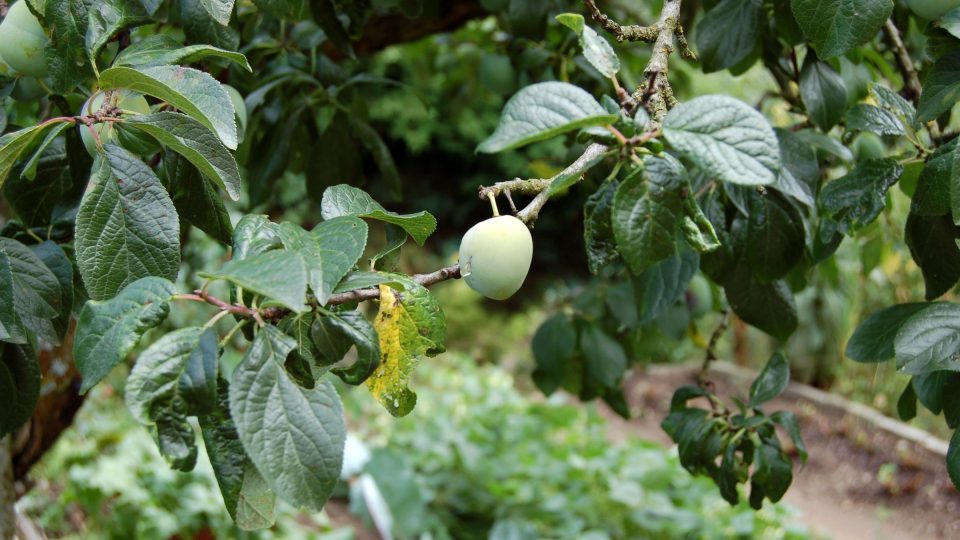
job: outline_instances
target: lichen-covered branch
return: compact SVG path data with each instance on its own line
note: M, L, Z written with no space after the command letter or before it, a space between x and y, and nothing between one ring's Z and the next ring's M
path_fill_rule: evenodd
M577 180L608 151L609 147L596 143L589 145L577 159L557 175L549 179L536 179L526 180L516 179L509 181L499 182L489 187L481 187L479 193L480 199L487 199L490 195L497 196L506 192L514 193L535 194L534 198L521 210L517 214L517 218L530 226L536 220L540 211L549 199L549 193L548 188L560 177L568 178L577 177Z
M646 83L638 88L634 96L639 101L645 104L651 116L651 129L658 129L670 108L677 103L668 79L669 67L669 57L674 49L675 38L679 35L683 36L679 21L681 0L665 0L657 25L659 32L652 48L651 57L644 71ZM685 48L689 55L693 55L682 38L681 53Z
M594 0L584 0L585 3L593 19L603 28L615 36L618 42L629 41L639 41L653 43L657 38L660 32L658 25L645 26L639 25L621 25L601 12Z

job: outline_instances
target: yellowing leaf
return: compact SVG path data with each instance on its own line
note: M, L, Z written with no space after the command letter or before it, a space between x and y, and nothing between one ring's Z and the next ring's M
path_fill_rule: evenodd
M444 316L432 295L424 288L409 280L403 280L405 291L398 291L384 284L380 285L380 309L373 323L378 334L381 353L381 361L379 367L366 381L369 390L380 403L394 416L405 416L415 407L417 396L407 386L409 378L423 355L432 356L445 350L442 343L445 331Z

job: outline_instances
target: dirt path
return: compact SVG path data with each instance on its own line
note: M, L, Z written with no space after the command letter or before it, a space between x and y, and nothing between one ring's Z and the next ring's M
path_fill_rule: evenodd
M809 387L793 386L787 394L766 406L767 410L787 409L797 415L810 458L805 467L796 474L785 500L800 510L799 520L816 532L841 540L936 540L960 537L960 495L948 479L939 441L929 438L921 443L901 435L910 431L883 418L878 423L846 405L837 408L835 398L819 398ZM613 426L611 436L616 439L629 434L670 445L670 440L658 425L666 414L673 389L693 382L693 367L670 367L634 375L626 384L629 402L639 417L626 421L607 411ZM721 395L746 394L750 381L726 370L713 375Z

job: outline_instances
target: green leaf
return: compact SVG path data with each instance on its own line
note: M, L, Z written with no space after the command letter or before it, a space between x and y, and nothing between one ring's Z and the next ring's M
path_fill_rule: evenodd
M680 227L688 244L699 253L707 253L715 251L721 246L721 242L712 223L699 206L694 197L685 197L684 202L684 213Z
M247 456L239 437L229 409L229 384L221 377L217 382L217 407L213 412L198 418L200 424L207 453L227 509L230 515L241 529L250 530L271 527L275 521L276 496Z
M4 344L0 342L0 391L0 410L0 438L14 432L30 419L40 395L41 385L41 369L35 353L29 345Z
M366 381L380 365L381 353L378 335L372 324L358 310L339 313L332 313L324 318L329 324L329 328L334 329L356 346L357 352L357 359L352 366L334 369L333 373L349 384L358 385ZM311 330L314 342L319 347L321 343L316 324Z
M917 416L917 396L911 381L907 383L897 402L897 415L901 421L908 422Z
M382 181L388 188L395 198L399 198L402 191L402 182L397 168L389 148L377 130L367 123L353 115L349 115L348 119L355 140L360 142L370 153L381 174ZM341 146L339 140L337 146Z
M749 265L742 261L734 268L723 284L730 306L737 315L746 322L779 339L784 340L796 329L798 322L796 305L788 285L783 280L766 283L761 283L752 275Z
M477 146L477 152L492 153L515 148L534 142L548 139L563 133L585 127L609 125L616 121L617 116L609 114L589 93L574 85L560 82L544 82L528 86L522 89L509 100L505 106L497 128L491 136Z
M168 410L162 410L159 414L155 427L157 444L161 455L169 462L172 468L185 472L189 472L195 467L198 453L196 442L196 435L190 423L182 416L173 414Z
M212 183L205 181L198 170L185 158L173 152L166 152L163 158L160 176L180 217L222 243L229 245L234 231L230 216L218 191Z
M777 352L772 355L764 368L751 385L749 396L749 407L758 407L780 395L788 386L790 379L789 363L782 353Z
M70 162L64 138L54 138L43 152L36 151L29 161L19 168L23 174L15 174L4 185L2 192L4 197L16 213L22 223L29 228L49 226L55 210L60 202L61 196L71 183L71 171L74 167ZM35 175L31 181L27 175L27 169L33 165ZM86 185L86 176L81 183ZM89 171L88 165L84 168Z
M903 168L896 160L885 158L861 162L848 174L826 184L819 196L820 204L824 214L838 224L837 230L844 234L852 234L873 222L884 208L886 204L886 192L901 176Z
M894 344L898 371L914 375L924 374L942 370L960 371L960 304L946 303L939 303L931 305L915 314L904 322L897 333Z
M688 287L699 266L699 255L694 251L688 248L681 248L678 253L653 265L633 280L633 286L637 308L638 320L640 324L648 324L661 316L677 303Z
M186 64L200 61L206 58L224 58L237 64L249 72L253 72L244 54L208 45L200 44L185 46L167 34L152 35L133 44L119 53L113 63L114 66L145 67Z
M954 139L938 148L928 159L922 170L911 201L911 211L917 215L933 217L942 216L950 212L954 204L955 195L960 199L960 190L954 186L960 187L960 166L957 162L958 139ZM960 204L960 200L955 203Z
M179 8L178 13L172 9L181 22L186 39L189 43L206 44L229 50L237 49L240 41L238 32L229 26L222 25L212 18L202 4L204 0L181 0L176 3Z
M737 472L736 445L727 443L716 479L716 482L721 495L729 504L734 505L738 504L739 500L739 495L737 491Z
M351 58L356 58L350 38L343 26L337 14L337 9L332 0L312 0L310 7L316 20L319 24L334 46Z
M866 363L877 363L889 360L895 357L894 340L897 333L903 324L911 317L931 305L927 303L909 303L890 306L873 313L861 322L847 343L845 355L854 361Z
M906 133L903 123L894 113L889 110L866 104L857 104L847 112L846 126L847 130L858 130L871 132L880 135L902 136Z
M594 30L586 26L582 14L564 13L556 16L557 21L571 29L578 37L584 56L591 65L605 77L610 78L614 77L620 68L620 61L610 44Z
M960 99L960 51L952 51L938 58L923 80L923 89L920 98L916 119L921 122L927 122L935 119L948 110Z
M85 392L105 377L113 367L125 358L146 331L159 325L169 313L169 302L175 292L174 285L167 280L155 277L147 277L130 284L114 298L103 302L92 300L85 304L79 316L74 344L74 356L77 367L83 377L81 392Z
M8 342L20 344L25 344L27 339L18 317L14 299L15 297L14 282L11 267L11 259L0 246L0 342Z
M200 2L209 15L217 22L224 26L228 26L234 4L234 0L200 0Z
M749 200L748 237L746 255L755 276L764 281L772 281L787 276L803 257L805 248L805 234L803 218L795 206L783 197L772 191L761 193L752 190Z
M606 265L616 260L619 256L616 249L616 243L613 232L612 215L614 196L620 183L613 178L603 183L599 189L588 197L584 205L584 241L589 269L591 273L595 275Z
M226 90L209 74L189 67L175 66L160 66L133 68L122 66L114 66L102 72L99 80L101 89L128 88L157 98L171 104L216 133L226 148L233 150L237 149L238 139L233 104Z
M377 272L361 271L352 271L347 274L337 285L334 289L334 293L338 293L347 292L360 289L370 288L383 283L389 283L395 281L388 275Z
M88 23L85 35L85 45L90 64L95 67L98 53L114 36L122 30L147 23L151 20L142 3L138 0L103 0L91 3L88 13Z
M880 107L893 113L908 125L913 123L916 115L916 110L913 104L894 91L878 83L871 84L869 93Z
M341 321L334 322L334 317L326 316L318 316L313 320L310 330L310 336L313 346L315 364L321 367L327 367L341 361L354 344L353 340L339 328L345 323ZM375 362L379 363L379 356Z
M726 96L711 95L696 98L678 105L671 110L663 123L663 134L668 143L684 158L709 174L727 182L748 185L774 184L780 169L779 149L776 136L770 126L761 114L742 102Z
M779 144L782 167L777 181L774 187L782 193L809 207L813 208L817 205L813 194L819 187L821 172L814 148L790 130L775 129Z
M536 364L536 368L533 374L533 379L538 388L546 395L550 395L559 388L562 384L577 345L577 333L572 321L564 314L554 314L538 327L532 339L532 349Z
M777 411L770 415L770 419L781 426L786 430L792 441L802 462L805 463L808 458L808 452L802 437L798 422L794 414L788 411Z
M172 280L176 279L180 263L180 230L178 217L174 205L154 172L134 155L119 146L108 144L104 146L105 153L95 164L91 180L92 185L84 195L77 215L75 248L77 263L87 291L92 299L101 300L111 298L128 284L146 276L156 276Z
M62 292L58 278L36 254L24 245L12 239L0 237L0 254L3 254L8 262L13 296L13 305L23 327L34 332L46 341L52 343L60 341L49 320L60 316L62 308Z
M223 279L275 301L297 313L307 312L306 298L308 279L308 270L303 256L296 252L285 250L272 250L240 259L233 259L225 264L219 272L210 273L202 272L198 274L202 277L212 279Z
M50 33L50 40L44 52L49 74L48 84L54 93L66 94L93 77L93 73L90 61L86 54L85 37L88 28L89 18L88 12L91 2L84 0L45 1L43 8L43 16Z
M783 497L792 481L792 464L789 458L784 454L780 448L765 441L755 450L755 469L753 477L753 481L763 487L764 494L773 502L777 502Z
M60 345L69 327L74 300L74 276L73 265L62 248L54 242L49 240L31 247L33 252L52 273L58 282L58 288L60 296L58 304L58 315L52 319L40 318L32 321L30 315L21 310L19 314L27 328L33 329L37 335L52 345Z
M818 60L812 52L807 55L800 73L799 86L801 98L810 118L822 132L827 132L842 118L847 106L847 89L843 78L827 63Z
M308 271L308 282L319 303L325 305L337 284L354 266L362 254L367 241L367 224L355 216L342 216L322 222L309 233L297 226L289 223L281 224L278 228L278 233L287 249L299 253L306 263Z
M960 236L960 227L954 225L949 215L934 217L921 216L911 213L908 217L904 234L907 245L914 260L922 271L926 288L925 299L930 300L937 298L951 289L960 278L960 251L956 243Z
M749 57L754 51L758 44L764 19L762 0L722 0L705 13L696 28L695 40L704 72L709 73L736 66Z
M828 59L845 53L858 46L865 44L875 37L893 10L893 0L791 0L791 8L798 24L821 58Z
M273 223L264 215L247 214L242 217L237 224L232 238L233 252L233 259L237 260L251 257L283 246L277 231L277 225Z
M435 218L429 213L425 211L409 214L399 214L388 211L382 206L371 198L365 191L343 184L328 188L324 193L321 204L321 214L324 220L330 220L339 216L355 216L372 219L394 224L403 228L419 245L423 245L426 239L436 228L437 223Z
M296 506L320 512L336 485L341 470L346 432L341 401L329 380L320 380L313 389L305 389L294 382L284 369L285 360L296 345L295 341L271 325L262 328L241 362L234 371L230 387L230 411L245 450L267 482L284 500Z
M850 162L854 160L853 152L836 139L825 134L810 130L801 130L793 133L795 136L816 149L816 150L830 154L846 162Z
M201 124L189 116L169 111L162 111L153 114L136 116L126 119L123 126L143 131L158 141L189 160L205 177L223 188L233 200L239 200L241 187L241 178L237 164L233 156L214 134Z
M181 376L179 390L189 408L189 414L197 416L213 412L217 405L217 384L220 350L218 333L212 328L208 328L201 333L196 346L187 358L183 373Z
M436 300L427 289L408 279L399 278L405 289L402 294L387 285L380 285L380 307L373 324L379 338L381 361L375 372L365 382L371 393L386 410L395 416L404 416L411 412L416 403L416 394L408 388L408 381L413 371L423 356L432 356L444 351L443 343L445 336L445 319Z
M956 430L951 437L948 447L946 458L946 464L949 476L955 487L960 488L960 430Z
M22 166L21 176L31 180L36 179L37 168L41 159L45 156L47 148L55 141L64 130L68 128L72 124L65 122L56 123L54 128L47 131L44 138L37 147L28 161Z
M607 389L616 387L628 365L628 359L620 343L608 335L597 325L591 322L587 322L582 326L579 336L580 351L584 358L585 370L589 378L597 382Z
M17 163L32 147L43 139L52 129L62 130L62 121L52 120L8 134L0 139L0 188L4 186L5 181Z
M665 158L647 158L646 180L639 174L634 174L622 181L615 194L612 211L613 231L618 250L634 275L640 275L651 266L674 255L677 251L675 240L683 210L683 191L689 189L684 168L677 160L669 156Z

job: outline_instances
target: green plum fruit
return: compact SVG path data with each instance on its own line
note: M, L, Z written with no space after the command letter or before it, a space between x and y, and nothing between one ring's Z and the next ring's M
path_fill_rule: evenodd
M876 159L884 157L886 149L881 138L873 133L867 132L861 132L850 146L858 162L872 159Z
M103 92L95 94L85 102L80 111L80 115L87 115L95 113L100 109L108 95L113 105L125 112L120 117L151 113L148 102L141 94L127 90L118 90L109 94ZM93 126L102 143L117 142L131 151L140 155L147 155L154 152L159 148L150 136L129 130L121 131L111 122L100 122ZM96 142L88 127L83 124L79 125L81 138L88 152L92 155L97 154Z
M0 57L12 68L18 73L39 78L47 77L47 67L45 53L49 40L38 20L30 11L25 0L20 0L9 7L6 17L0 25Z
M497 300L507 299L519 290L527 275L532 261L533 245L532 238L529 230L523 222L512 216L497 216L478 223L469 229L462 239L459 255L461 274L464 280L472 289L489 298Z
M912 11L918 16L930 20L937 20L953 8L960 8L960 0L907 0L907 3Z
M45 91L36 78L24 76L18 79L11 93L11 97L18 101L34 101L45 95Z
M701 317L709 312L713 306L713 296L710 284L705 277L698 273L694 275L685 293L685 300L691 314L695 318Z

